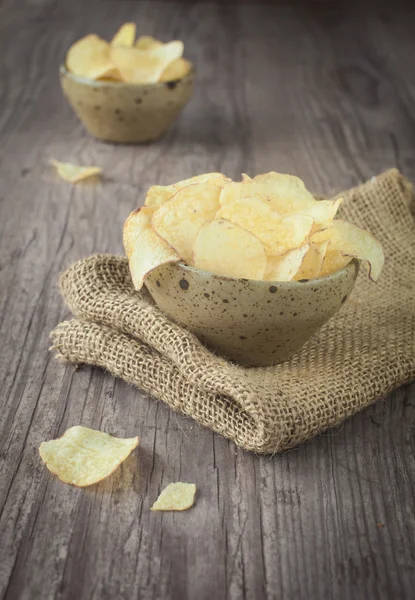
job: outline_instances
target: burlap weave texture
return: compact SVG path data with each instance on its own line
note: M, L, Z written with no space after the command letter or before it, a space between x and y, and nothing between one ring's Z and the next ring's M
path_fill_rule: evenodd
M380 280L374 285L362 268L354 291L346 304L296 356L286 363L275 367L251 369L242 368L212 354L192 335L165 317L146 294L133 291L126 258L110 255L93 255L72 265L61 277L62 294L75 316L73 320L61 323L52 333L53 345L60 356L73 363L96 365L138 386L178 411L234 441L243 448L261 453L274 453L290 448L341 422L396 387L411 380L415 374L415 225L411 210L413 199L412 186L395 170L391 170L345 193L341 216L373 232L383 244L386 260Z

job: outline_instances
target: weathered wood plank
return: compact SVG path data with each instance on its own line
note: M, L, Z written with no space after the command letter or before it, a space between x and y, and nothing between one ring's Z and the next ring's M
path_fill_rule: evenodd
M232 176L274 169L300 174L314 190L327 193L348 187L394 164L414 180L415 75L412 68L414 11L379 7L370 13L358 7L277 6L110 1L58 3L46 0L0 3L0 139L0 333L3 348L0 356L1 404L0 437L0 598L128 598L159 599L412 598L414 586L415 476L414 445L415 385L399 390L340 427L281 457L259 457L238 450L234 445L167 409L144 394L98 370L86 368L76 373L50 356L48 333L68 312L58 295L57 276L71 261L95 251L121 252L121 226L129 211L141 203L146 188L211 170L221 170ZM165 38L181 37L198 68L198 89L182 117L157 145L130 147L103 145L86 136L61 96L56 69L69 44L91 30L108 37L126 19L136 20L141 31ZM140 449L113 476L91 489L80 490L61 484L40 464L38 444L79 423L120 435L141 435ZM196 481L199 490L196 508L185 514L153 514L148 509L162 486L174 479ZM50 157L102 164L106 177L101 184L71 187L57 180L46 163Z

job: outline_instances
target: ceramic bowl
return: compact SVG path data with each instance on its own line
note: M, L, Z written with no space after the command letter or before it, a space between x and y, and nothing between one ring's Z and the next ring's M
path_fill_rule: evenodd
M146 286L157 305L173 320L190 330L212 350L229 359L245 366L265 366L274 365L288 360L309 340L314 333L336 313L345 302L352 291L358 273L360 262L355 259L340 271L325 277L297 282L271 282L229 278L208 273L181 263L172 263L161 266L148 274L145 281Z
M143 85L118 82L89 80L70 73L65 67L61 65L60 72L61 87L74 111L90 134L104 141L123 143L140 143L149 142L159 138L176 119L192 95L195 75L194 69L182 79L175 81Z

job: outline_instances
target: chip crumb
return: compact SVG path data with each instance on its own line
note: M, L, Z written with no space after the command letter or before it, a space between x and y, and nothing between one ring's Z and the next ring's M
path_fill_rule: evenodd
M193 506L196 490L196 484L177 482L168 484L160 494L156 501L150 509L154 511L185 511Z
M55 167L58 174L63 180L72 183L76 183L82 180L89 178L98 176L102 174L102 170L101 167L95 166L80 166L75 164L62 162L54 159L50 160L51 165Z
M380 522L378 524L377 522L377 527L379 528L383 528L384 526L384 524Z
M39 448L40 455L49 470L65 483L81 487L85 487L97 483L112 474L115 470L130 454L137 446L140 438L136 437L127 439L114 437L106 433L81 426L75 426L68 429L60 438L42 443Z

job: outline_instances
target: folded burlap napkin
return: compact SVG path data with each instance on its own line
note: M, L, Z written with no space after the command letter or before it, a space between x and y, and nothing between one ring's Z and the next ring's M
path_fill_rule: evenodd
M261 453L274 453L290 448L335 425L398 386L411 380L415 373L415 224L409 208L413 199L412 186L395 170L391 170L344 194L342 217L373 232L383 244L386 260L382 276L376 284L370 281L362 268L354 291L346 304L296 356L286 363L270 368L242 368L212 354L190 333L172 322L154 305L146 292L139 293L133 289L126 258L110 255L93 255L74 264L61 277L62 295L77 318L61 323L52 333L53 346L60 356L71 362L100 366L162 400L172 408L193 418L200 423L233 440L243 448Z

